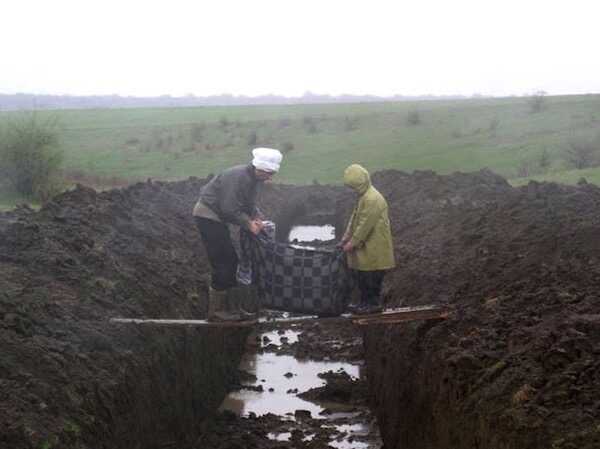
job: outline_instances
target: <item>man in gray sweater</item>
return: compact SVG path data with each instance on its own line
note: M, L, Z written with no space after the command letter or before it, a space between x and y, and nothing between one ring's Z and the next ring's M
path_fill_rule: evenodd
M211 267L211 284L209 288L208 321L235 321L249 318L248 314L239 305L232 307L227 305L227 294L229 289L237 285L236 277L238 258L229 233L228 224L234 224L245 228L256 235L262 230L263 224L256 206L257 187L261 183L271 179L279 169L283 156L278 150L269 148L257 148L252 151L253 159L250 164L231 167L213 178L201 188L200 197L193 210L193 215L205 246Z

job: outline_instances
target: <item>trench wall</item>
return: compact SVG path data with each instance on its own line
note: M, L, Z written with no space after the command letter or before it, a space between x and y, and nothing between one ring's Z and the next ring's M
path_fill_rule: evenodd
M494 391L482 393L487 389L482 384L492 383L506 366L500 365L491 368L485 375L474 376L474 372L480 368L477 361L467 358L443 358L425 334L429 332L436 333L433 329L434 323L424 326L413 324L394 329L388 328L372 329L365 333L365 351L369 386L372 404L377 416L383 441L388 449L438 449L442 448L465 449L469 448L506 449L541 448L551 439L540 427L527 429L529 423L507 410L508 406L501 398L506 395L505 385L492 387Z
M489 172L440 176L425 171L407 175L391 171L375 174L374 183L388 200L398 266L386 276L383 297L388 306L443 304L454 309L448 320L369 327L364 336L368 380L385 445L392 449L593 449L600 447L600 317L598 310L600 285L599 238L600 189L584 182L575 187L534 182L516 189Z
M104 439L103 448L157 448L175 445L180 448L191 446L202 432L202 422L213 413L225 397L229 385L236 381L238 364L245 348L245 341L249 331L244 329L231 329L205 328L190 326L164 326L119 324L120 327L135 326L144 355L127 362L121 376L121 382L115 386L108 398L99 397L98 409L109 430L109 437ZM123 332L132 332L126 328Z
M100 193L82 186L61 195L37 212L24 208L0 216L0 419L0 449L60 449L187 447L202 431L201 421L218 407L236 370L244 346L247 330L184 328L109 323L111 317L140 318L203 319L206 310L208 261L190 213L204 179L177 183L140 183L128 188Z

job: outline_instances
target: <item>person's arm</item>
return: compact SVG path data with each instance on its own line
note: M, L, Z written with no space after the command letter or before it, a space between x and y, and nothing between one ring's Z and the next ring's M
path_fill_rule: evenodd
M219 200L220 210L222 217L225 221L245 227L249 229L252 218L244 211L246 208L246 199L245 195L246 185L240 178L236 179L229 179L222 184L221 193Z
M348 223L345 230L341 240L339 244L340 246L344 246L350 239L351 235L351 229L353 220L354 220L356 209L354 209L348 221Z
M362 207L357 208L354 218L355 222L354 232L351 235L348 243L354 248L361 246L371 233L380 217L382 212L380 205L375 201L370 201L366 200Z
M264 225L261 219L256 216L257 209L255 204L256 200L256 186L246 178L244 173L235 173L222 181L219 199L221 215L224 220L230 223L236 224L247 229L255 235L257 235L263 229ZM252 214L245 212L250 210Z

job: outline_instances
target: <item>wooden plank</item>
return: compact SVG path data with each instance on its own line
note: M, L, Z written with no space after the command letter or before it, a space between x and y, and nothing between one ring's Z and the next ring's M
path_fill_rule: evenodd
M266 316L261 316L258 321L262 324L277 323L286 323L293 324L306 321L310 321L319 319L318 315L298 315L294 316L284 315L279 315L283 313L279 311L272 312L274 311L266 310L267 314Z
M396 324L409 321L439 319L446 319L450 312L450 308L439 306L417 306L386 310L381 313L362 315L354 315L350 317L353 323L359 325L386 324Z
M258 323L256 320L250 321L232 321L216 322L204 320L174 319L143 319L121 318L111 318L109 322L116 323L146 325L179 326L211 327L223 328L224 327L248 327L253 326Z
M262 317L258 320L214 322L205 320L173 319L145 319L123 318L113 318L109 321L114 323L145 324L173 326L190 326L223 328L224 327L249 327L257 324L284 323L289 324L298 323L315 320L322 321L329 320L350 319L353 323L358 325L381 324L394 324L408 321L438 319L446 319L451 309L446 307L434 305L423 306L407 307L391 309L387 309L380 313L361 315L348 315L346 314L335 317L319 317L315 315L270 317Z

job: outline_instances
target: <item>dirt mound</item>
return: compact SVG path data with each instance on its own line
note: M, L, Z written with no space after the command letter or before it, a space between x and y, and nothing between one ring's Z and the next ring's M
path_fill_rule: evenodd
M600 315L598 311L600 230L600 189L591 185L572 187L533 183L517 189L490 171L439 176L432 172L386 171L374 174L373 181L389 202L398 266L385 280L385 299L390 306L445 302L457 310L446 322L371 328L365 335L369 380L387 447L588 448L600 446L597 423L600 416ZM202 317L205 307L207 262L190 213L204 179L172 183L147 182L101 194L82 186L57 198L37 213L25 208L0 215L0 428L0 447L36 447L57 442L47 436L59 436L62 447L100 447L119 421L133 428L124 411L142 406L123 399L124 390L117 380L122 366L139 365L156 359L140 329L124 330L107 325L108 318L118 316L155 318ZM342 188L323 186L274 186L266 187L261 198L262 209L284 227L301 216L336 211L338 236L351 210L354 197ZM215 393L204 404L189 403L190 411L216 403L223 384L209 384ZM155 381L167 382L187 372L184 364ZM191 352L188 337L173 336L183 355ZM213 351L225 352L222 334L209 341ZM328 339L315 327L310 350ZM158 351L170 363L180 355L166 346ZM348 359L355 357L354 348L341 346ZM325 343L316 352L325 355L329 349ZM294 350L302 352L302 340Z
M0 447L20 448L80 445L84 434L90 446L98 446L114 434L113 422L127 423L127 419L116 415L122 405L126 412L127 404L116 404L127 397L121 390L126 367L150 365L160 358L162 349L147 345L146 332L139 329L126 329L107 323L110 317L199 318L204 314L205 285L203 279L208 267L190 216L191 207L203 180L191 180L184 183L141 183L126 189L100 193L81 186L57 198L36 214L26 207L0 215L0 392ZM151 381L146 375L137 385ZM225 384L214 391L224 390Z
M386 302L395 305L447 303L457 310L447 322L368 330L365 340L371 386L376 395L384 442L391 447L484 447L489 448L598 447L600 440L597 424L600 414L600 364L597 358L600 348L598 293L600 286L600 189L589 184L576 187L534 183L515 189L490 172L439 176L427 171L412 175L389 171L374 175L374 183L388 200L399 266L386 279Z
M192 209L204 180L192 178L186 181L173 183L145 182L127 188L100 193L83 186L61 195L36 213L25 206L0 215L0 427L0 447L21 448L45 445L67 447L99 447L108 441L126 445L144 429L168 427L168 420L154 426L153 418L159 419L161 411L172 420L190 410L201 415L217 405L231 377L214 365L226 367L242 354L243 344L228 348L228 342L239 342L240 335L223 335L217 331L205 335L200 332L150 331L108 324L111 317L157 318L202 318L205 314L208 264L191 215ZM291 215L280 205L292 203L306 212L314 187L265 186L260 207L269 216L278 219L278 213ZM157 403L145 402L142 388L159 388L149 378L174 385L173 391L151 391ZM182 386L176 383L201 362L211 366L199 377ZM197 397L188 399L174 411L167 398L185 394L188 388L194 390ZM130 415L145 407L151 410L137 423L129 420ZM185 345L199 345L208 360ZM327 195L316 195L320 202L333 204ZM172 432L185 430L174 422ZM131 397L123 389L129 389L139 396ZM131 435L118 435L120 430L127 432L128 425ZM165 373L148 373L152 368Z

